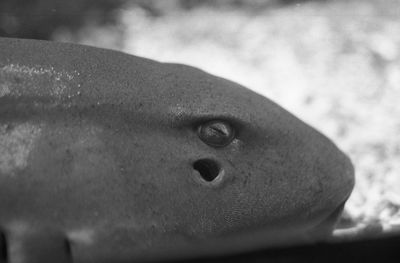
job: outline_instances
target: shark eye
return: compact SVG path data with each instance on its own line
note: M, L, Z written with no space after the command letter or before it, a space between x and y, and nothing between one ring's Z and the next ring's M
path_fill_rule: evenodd
M229 144L233 140L235 135L235 131L232 126L228 123L224 121L218 120L214 120L205 123L199 126L198 131L198 135L201 140L205 143L211 146L216 147L223 147Z

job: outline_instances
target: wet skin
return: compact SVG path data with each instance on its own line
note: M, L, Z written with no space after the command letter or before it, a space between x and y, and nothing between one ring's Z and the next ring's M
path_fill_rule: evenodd
M2 38L0 42L0 212L0 259L10 262L98 262L109 259L155 259L182 255L182 249L196 253L224 253L256 246L286 244L301 238L313 240L328 237L354 185L354 172L350 159L327 138L268 99L237 84L185 65L160 63L114 51L72 44ZM208 243L213 249L203 249Z

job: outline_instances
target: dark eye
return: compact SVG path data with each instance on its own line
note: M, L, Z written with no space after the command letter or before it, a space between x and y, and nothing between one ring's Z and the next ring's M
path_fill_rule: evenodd
M205 143L211 146L216 147L222 147L227 145L233 140L235 135L235 131L232 126L228 123L224 121L218 120L214 120L205 123L199 126L198 131L198 135L201 140Z

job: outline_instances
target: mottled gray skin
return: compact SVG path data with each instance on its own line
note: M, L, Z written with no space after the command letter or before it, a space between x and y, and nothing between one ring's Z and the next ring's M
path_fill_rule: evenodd
M224 253L260 246L271 246L290 243L303 238L316 239L328 236L354 184L353 168L348 158L327 138L266 98L230 81L210 75L198 69L183 65L161 63L113 51L78 45L28 40L0 39L0 231L0 257L11 262L81 262L114 259L128 260L153 259L189 254ZM224 120L237 130L233 141L225 147L213 147L199 140L196 127L210 120ZM222 168L217 178L211 182L204 181L193 167L195 160L210 158Z

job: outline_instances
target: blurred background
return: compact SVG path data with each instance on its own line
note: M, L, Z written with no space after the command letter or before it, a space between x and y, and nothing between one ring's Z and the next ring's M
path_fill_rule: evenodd
M346 206L343 222L358 229L367 228L377 232L400 230L400 0L321 0L317 1L273 0L202 0L135 0L0 0L0 36L41 39L78 43L113 49L166 62L178 62L198 67L211 73L237 82L275 101L328 136L351 157L356 169L356 188Z

